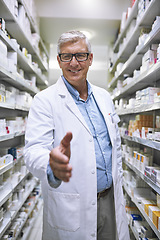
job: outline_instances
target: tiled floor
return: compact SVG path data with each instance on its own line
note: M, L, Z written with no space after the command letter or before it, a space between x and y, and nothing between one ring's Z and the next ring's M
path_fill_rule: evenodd
M37 215L37 219L34 224L32 228L31 229L30 235L29 235L27 240L34 240L32 239L37 240L41 240L42 238L42 229L43 213L43 207L42 207L38 216Z

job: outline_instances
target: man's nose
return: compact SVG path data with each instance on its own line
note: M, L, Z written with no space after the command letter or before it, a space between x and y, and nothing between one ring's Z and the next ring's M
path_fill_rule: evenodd
M72 64L76 64L77 65L79 63L76 58L77 57L73 56L71 61L69 62Z

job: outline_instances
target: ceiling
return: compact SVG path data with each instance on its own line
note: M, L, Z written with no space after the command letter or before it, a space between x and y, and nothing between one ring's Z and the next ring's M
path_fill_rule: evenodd
M54 83L60 73L58 69L57 71L58 66L56 62L56 45L59 37L62 33L66 31L75 29L88 31L92 36L90 40L92 46L92 50L94 55L95 64L93 68L94 72L96 67L97 71L100 65L101 73L99 70L98 75L103 72L102 69L102 65L107 74L107 65L109 48L113 43L118 33L121 18L124 11L127 11L127 9L131 4L131 0L82 0L78 1L74 0L35 0L36 7L38 16L39 16L40 34L45 43L51 45L50 58L52 65L50 65L50 71L49 78L50 84ZM106 73L102 82L106 81ZM93 73L92 79L97 74ZM104 84L99 84L104 86L105 88Z

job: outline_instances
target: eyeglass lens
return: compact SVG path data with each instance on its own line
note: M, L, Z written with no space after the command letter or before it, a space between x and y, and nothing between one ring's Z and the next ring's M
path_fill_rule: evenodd
M64 61L68 62L72 60L73 56L75 56L76 60L79 61L86 61L88 59L88 55L90 54L86 53L78 53L74 54L68 53L61 53L63 54L59 54L61 61Z

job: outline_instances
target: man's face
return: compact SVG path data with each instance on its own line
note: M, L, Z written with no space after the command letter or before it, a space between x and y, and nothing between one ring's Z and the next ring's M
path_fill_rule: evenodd
M76 60L75 55L70 62L62 62L59 57L58 55L57 58L59 65L62 70L64 76L71 85L75 86L75 87L80 85L81 84L86 80L89 67L92 63L93 55L94 54L90 53L87 60L81 62ZM85 40L81 39L83 40L79 40L76 42L70 42L64 43L61 47L61 53L73 53L71 54L80 53L87 53L88 51L85 41Z

